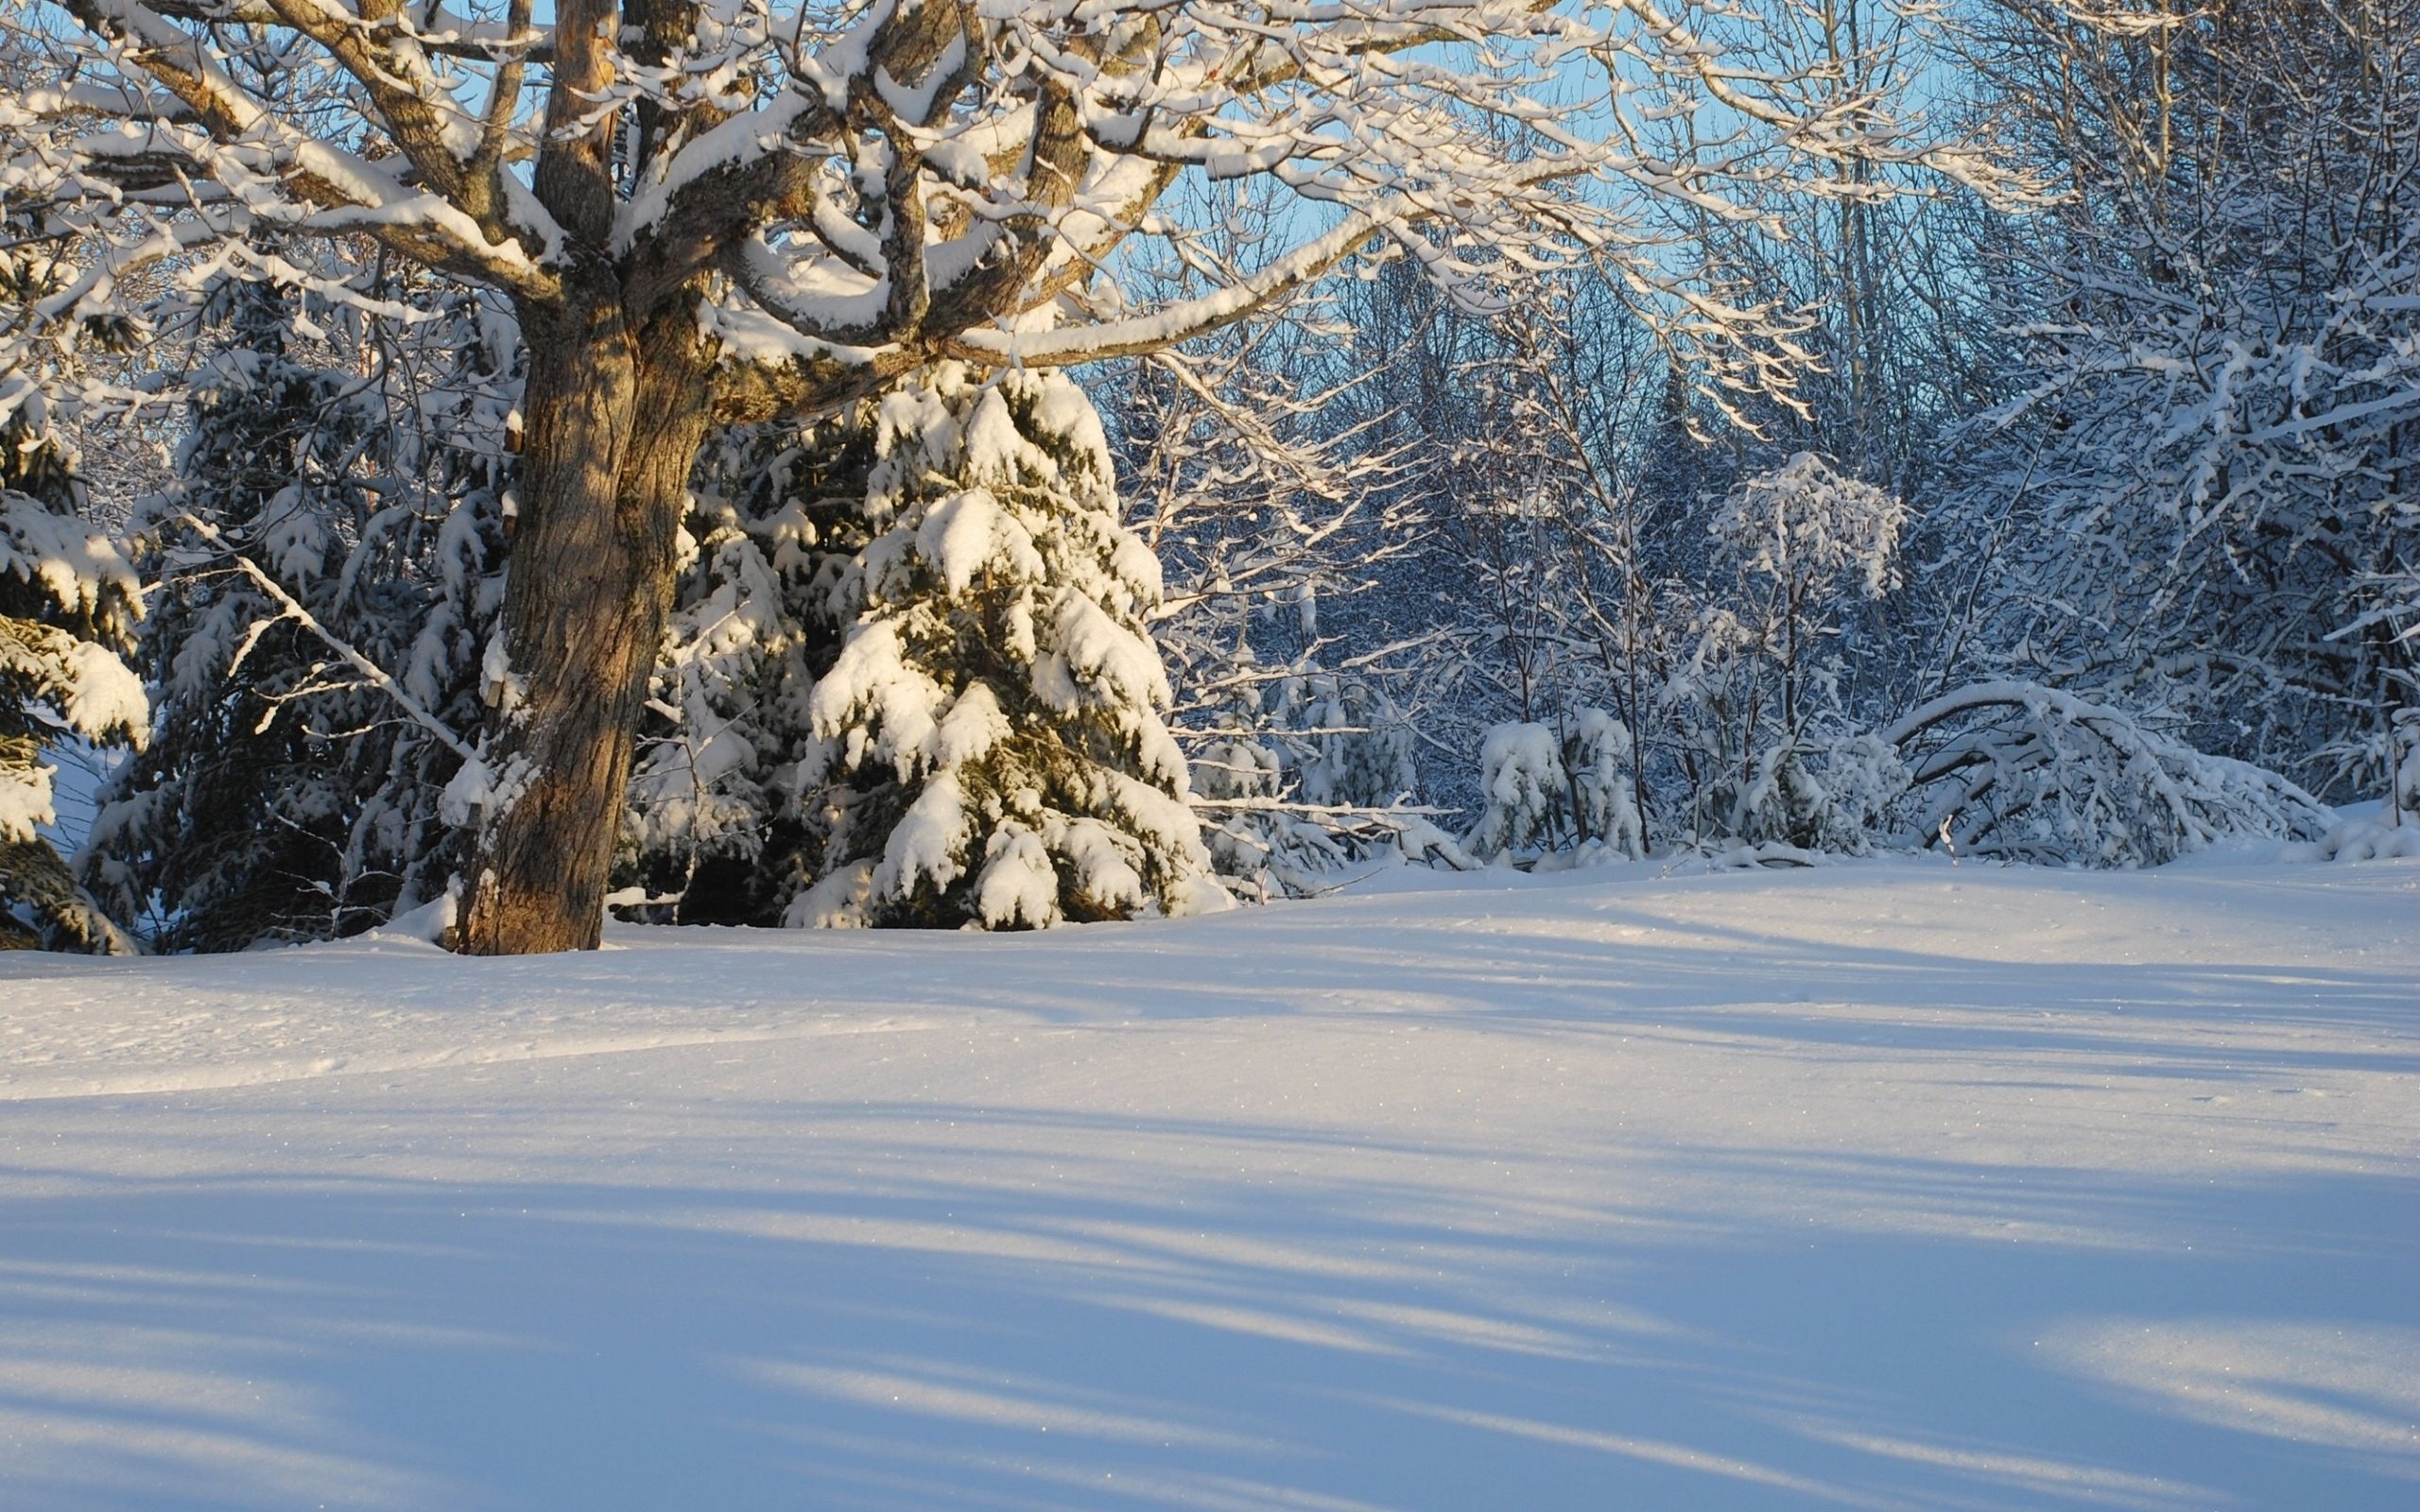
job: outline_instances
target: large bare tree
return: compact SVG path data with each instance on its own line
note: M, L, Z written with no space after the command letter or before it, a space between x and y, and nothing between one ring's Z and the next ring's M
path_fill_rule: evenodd
M1656 200L1742 222L1775 182L1837 195L1846 162L1912 163L1989 191L2011 187L1978 154L1928 136L1840 67L1777 73L1731 46L1764 24L1750 6L1620 0L561 0L543 23L527 0L9 0L0 108L11 236L61 250L60 270L21 297L0 334L0 378L55 371L95 330L121 329L216 259L256 257L257 232L348 238L497 292L516 316L527 360L520 492L495 715L473 772L484 808L460 948L500 954L594 946L640 705L665 625L686 478L711 427L825 407L943 355L988 366L1058 365L1161 349L1239 318L1353 257L1406 254L1465 299L1482 301L1523 273L1588 254L1613 268L1672 338L1752 374L1789 363L1787 313L1725 298L1653 230ZM1159 202L1184 174L1252 180L1252 194L1283 200L1292 238L1249 266L1231 266ZM1198 293L1152 305L1118 276L1150 259L1190 266Z

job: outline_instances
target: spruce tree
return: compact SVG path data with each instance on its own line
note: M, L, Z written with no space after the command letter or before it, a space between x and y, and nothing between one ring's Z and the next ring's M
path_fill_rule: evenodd
M838 589L870 537L865 505L874 446L871 406L859 405L808 423L755 427L726 433L700 461L680 545L683 568L629 791L617 897L648 900L645 916L661 922L779 924L791 900L820 878L830 828L815 795L801 792L801 761L817 758L808 708L818 678L830 668L845 637L850 611Z
M683 893L679 917L848 924L1020 928L1225 906L1190 805L1185 764L1165 724L1168 683L1145 621L1160 592L1157 559L1119 521L1108 451L1092 403L1063 375L1011 372L984 382L956 364L943 364L808 431L749 438L699 480L686 550L694 553L655 689L657 741L639 760L622 877L651 891L669 883Z
M91 886L126 917L144 917L162 949L233 950L268 938L314 938L354 933L443 893L457 862L457 833L441 811L459 747L427 726L475 731L499 584L499 516L507 472L502 442L512 384L473 302L456 298L383 328L265 278L230 275L213 289L208 312L217 346L196 377L174 487L139 507L147 571L159 580L139 659L158 696L151 744L114 776L81 866Z
M63 734L107 744L141 741L147 725L144 689L118 654L127 648L143 606L135 574L115 543L80 515L71 455L48 426L42 395L30 386L0 390L0 944L125 954L131 944L80 888L40 828L54 821L53 765L44 761L45 748Z
M1063 374L1008 372L986 384L945 363L879 404L866 513L879 531L834 589L856 612L833 668L817 684L808 712L818 746L800 768L802 791L822 794L833 826L821 884L792 906L795 919L1014 927L1219 908L1231 902L1210 876L1183 758L1164 721L1169 687L1145 619L1161 591L1157 559L1120 522L1107 444L1091 401Z

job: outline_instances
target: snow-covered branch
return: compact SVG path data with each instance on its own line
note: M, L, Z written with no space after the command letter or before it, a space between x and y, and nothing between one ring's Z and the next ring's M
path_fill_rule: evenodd
M429 711L394 677L325 625L311 610L248 555L230 549L221 532L212 524L187 512L179 521L205 540L228 551L228 561L279 606L283 616L291 619L321 642L365 679L390 698L398 709L465 763L479 764L482 760L474 747Z

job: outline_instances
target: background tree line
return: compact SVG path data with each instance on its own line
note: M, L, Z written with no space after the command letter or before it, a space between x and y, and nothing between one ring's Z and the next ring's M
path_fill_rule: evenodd
M781 348L825 397L775 415L731 404L682 470L601 885L636 918L1024 927L1317 890L1357 858L1559 866L1673 850L1767 862L1925 844L2041 861L2140 865L2238 832L2342 845L2321 805L2388 794L2387 828L2420 815L2420 23L2383 0L2209 6L1976 0L1944 15L1876 0L1774 0L1722 34L1740 75L1792 80L1792 123L1742 147L1736 102L1619 116L1635 160L1721 163L1720 197L1658 184L1605 232L1557 242L1460 223L1290 276L1323 226L1288 180L1170 178L1151 197L1173 233L1114 251L1116 301L1084 318L1118 336L1071 377L963 352L842 380ZM141 152L62 157L41 77L12 79L9 295L18 303L1 569L12 695L0 734L0 868L19 928L56 944L215 949L352 933L460 892L532 772L493 743L532 696L503 623L510 562L527 562L532 298L366 237L248 228L126 271L110 300L78 295L72 361L26 315L90 283L98 223L61 218L62 181L162 182ZM54 849L46 754L76 741L121 744L93 822ZM896 162L865 146L849 225L818 233L873 267L908 200L873 192ZM1873 125L1885 100L1996 155L1982 175ZM269 46L278 16L227 12L201 30ZM1569 254L1456 266L1455 238ZM1857 150L1804 150L1808 123L1863 123ZM1547 221L1595 191L1545 185L1520 213ZM1236 318L1142 326L1226 297ZM290 66L231 49L228 73ZM25 20L9 66L43 56Z

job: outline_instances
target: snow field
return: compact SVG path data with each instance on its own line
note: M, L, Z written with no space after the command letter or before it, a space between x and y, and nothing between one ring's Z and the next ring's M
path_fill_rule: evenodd
M404 939L176 961L0 957L0 1507L1067 1508L1094 1512L1450 1512L1481 1508L2410 1508L2420 1483L2420 864L2087 874L1893 862L1703 876L1622 867L1540 880L1499 873L1203 919L1004 936L623 930L590 956L470 962Z

